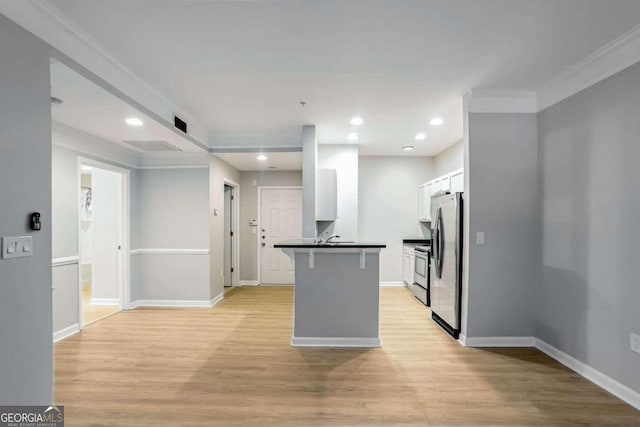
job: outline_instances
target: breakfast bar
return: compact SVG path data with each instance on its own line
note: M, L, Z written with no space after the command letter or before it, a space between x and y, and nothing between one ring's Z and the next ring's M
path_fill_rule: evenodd
M374 243L341 242L333 243L316 243L313 239L287 240L273 246L281 249L294 260L295 270L294 305L294 327L291 346L298 347L380 347L379 328L379 253L387 245Z

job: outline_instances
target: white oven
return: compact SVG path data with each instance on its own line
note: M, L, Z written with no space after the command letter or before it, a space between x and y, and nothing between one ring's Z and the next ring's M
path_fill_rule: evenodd
M412 289L414 296L424 304L428 306L430 305L429 285L430 279L430 248L427 246L417 246L414 251L415 258L414 281Z

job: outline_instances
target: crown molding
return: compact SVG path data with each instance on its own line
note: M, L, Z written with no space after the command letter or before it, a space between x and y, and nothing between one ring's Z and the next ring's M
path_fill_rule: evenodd
M535 92L526 90L498 89L474 89L463 96L464 111L471 113L535 113L538 111L537 106L537 97Z
M563 71L559 74L540 86L537 90L539 112L593 85L615 74L640 61L640 25L637 25L627 32Z

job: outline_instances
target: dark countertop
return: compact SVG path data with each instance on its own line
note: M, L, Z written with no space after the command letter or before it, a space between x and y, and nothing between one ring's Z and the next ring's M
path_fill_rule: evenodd
M403 239L403 244L414 244L427 245L431 245L431 239Z
M336 243L324 243L318 244L309 239L304 239L302 240L289 240L275 244L273 248L386 248L386 244L362 242Z

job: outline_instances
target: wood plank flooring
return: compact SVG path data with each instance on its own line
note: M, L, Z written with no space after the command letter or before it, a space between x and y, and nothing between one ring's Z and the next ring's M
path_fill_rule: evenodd
M449 425L640 426L640 413L535 349L466 349L448 337L430 319L430 312L402 288L383 288L381 295L381 349L365 350L303 349L290 347L292 323L292 287L244 287L226 292L224 301L211 310L146 309L121 312L88 327L79 334L56 345L56 401L65 406L66 426L336 426Z
M91 285L83 285L83 322L85 326L87 326L95 322L103 319L120 311L119 306L104 306L91 304Z

